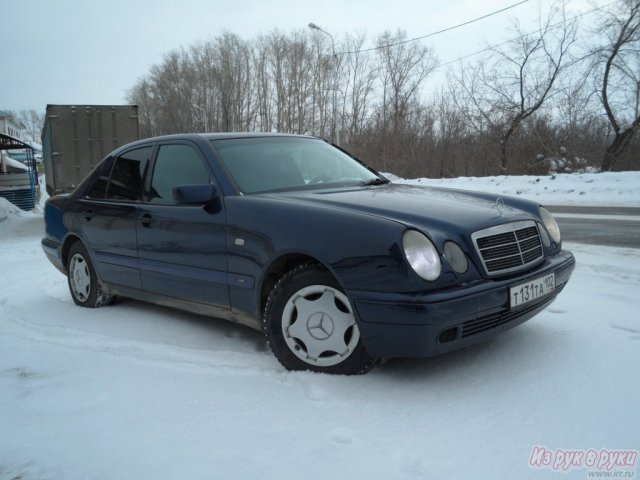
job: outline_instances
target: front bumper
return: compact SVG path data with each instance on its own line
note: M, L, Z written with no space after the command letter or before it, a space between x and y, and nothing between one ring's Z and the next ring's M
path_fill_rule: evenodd
M363 342L369 354L375 358L394 357L425 357L439 354L486 340L505 330L515 327L537 314L552 302L568 281L575 267L575 259L569 251L560 251L535 269L517 277L486 281L470 286L464 286L442 292L422 294L406 294L348 291L349 296L353 303L359 319L358 324ZM555 272L556 288L554 293L511 310L509 302L509 287Z

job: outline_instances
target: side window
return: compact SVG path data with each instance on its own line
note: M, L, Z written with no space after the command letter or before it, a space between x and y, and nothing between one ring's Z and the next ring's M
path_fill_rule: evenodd
M187 145L162 145L159 149L156 159L151 184L149 201L153 203L170 205L175 203L173 197L173 187L178 185L199 184L210 184L210 176L200 157L194 149Z
M98 165L85 192L85 195L90 198L97 199L104 199L106 196L110 173L114 163L114 157L110 157Z
M112 170L106 198L114 200L138 201L142 187L143 170L153 147L145 147L138 149L129 151L124 153L117 158Z

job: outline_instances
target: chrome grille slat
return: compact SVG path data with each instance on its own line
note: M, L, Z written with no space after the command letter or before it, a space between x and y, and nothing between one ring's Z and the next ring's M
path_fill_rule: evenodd
M539 245L539 239L537 238L529 238L522 241L520 241L520 247L521 251L528 251L538 247Z
M491 276L505 274L523 270L543 260L544 253L538 228L534 221L519 221L482 230L472 234L472 239L483 264L486 273Z
M518 249L516 245L511 245L507 247L493 248L489 250L482 250L482 255L485 260L489 260L499 258L501 258L513 255L520 255L520 251Z

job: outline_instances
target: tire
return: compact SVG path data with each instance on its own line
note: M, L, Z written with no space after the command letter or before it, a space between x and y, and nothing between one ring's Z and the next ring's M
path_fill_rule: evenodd
M277 282L268 298L263 317L263 327L271 350L282 365L289 370L307 370L325 373L350 375L367 373L376 362L367 353L362 342L353 310L348 299L333 276L319 265L311 263L307 263L290 270Z
M103 293L92 263L90 255L84 245L78 241L71 246L68 257L67 268L68 285L73 300L76 305L89 308L94 308L113 303L115 297Z

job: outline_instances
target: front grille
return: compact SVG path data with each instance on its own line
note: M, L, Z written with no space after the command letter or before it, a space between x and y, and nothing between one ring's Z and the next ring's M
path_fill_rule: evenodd
M472 236L475 246L487 274L491 276L515 272L529 267L541 261L544 255L539 232L534 221L520 221L475 232Z

